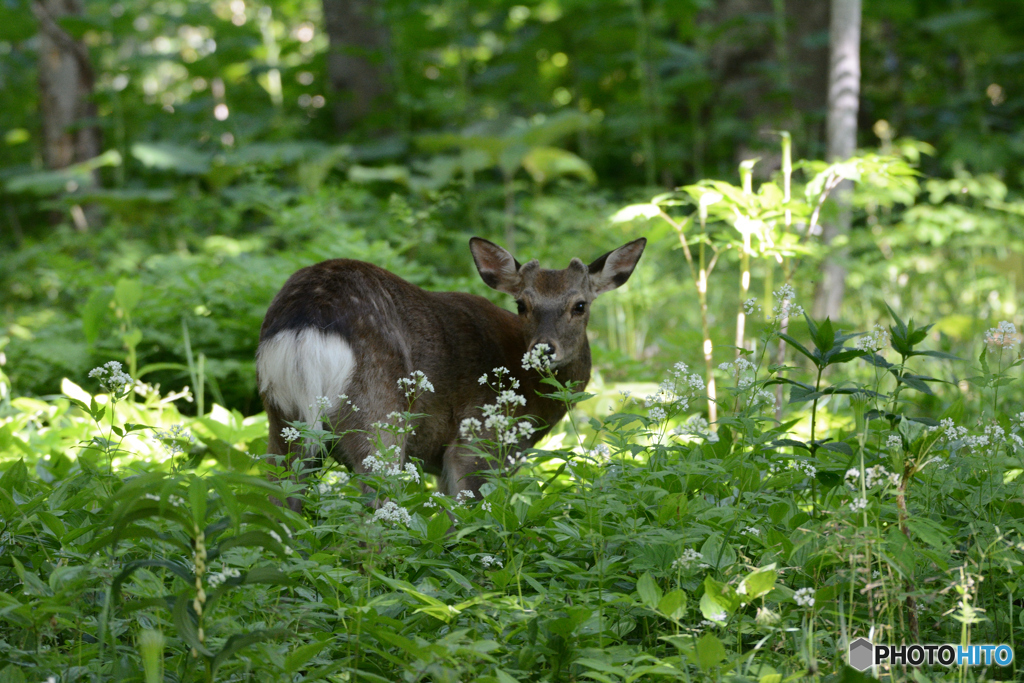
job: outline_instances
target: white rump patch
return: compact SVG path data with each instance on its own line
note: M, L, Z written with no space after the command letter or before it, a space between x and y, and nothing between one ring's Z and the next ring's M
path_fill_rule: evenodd
M320 411L314 404L319 396L327 396L334 406L338 404L338 395L345 392L356 366L354 355L350 345L337 334L326 334L313 327L300 330L285 330L259 344L256 359L260 392L289 418L297 418L314 428L321 428L315 421Z

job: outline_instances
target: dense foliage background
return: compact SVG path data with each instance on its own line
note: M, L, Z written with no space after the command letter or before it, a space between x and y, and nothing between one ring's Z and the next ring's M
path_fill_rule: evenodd
M889 642L1007 642L1022 656L1021 512L1024 400L1019 358L1024 282L1024 19L1018 0L887 0L863 5L857 156L825 163L830 3L775 0L360 0L91 1L58 17L52 0L0 0L0 648L0 679L335 680L788 680L858 675L844 666L847 641L861 635ZM628 286L598 300L589 325L596 366L589 396L516 477L495 478L485 505L430 505L429 489L411 482L377 482L410 516L407 523L380 518L357 483L333 474L312 487L304 517L267 502L283 485L265 481L266 428L252 361L268 301L294 270L339 256L372 261L426 288L471 291L511 307L478 279L466 245L477 234L554 268L644 235L650 244ZM54 43L90 65L90 93L71 132L97 131L95 153L54 164L45 78ZM785 315L797 301L811 311L821 261L838 254L847 268L844 307L827 323ZM875 670L886 677L1014 679L1012 668ZM834 185L852 179L852 228L826 249L819 234L842 215ZM127 391L88 374L111 359L142 384ZM671 373L698 377L701 390L654 393ZM331 64L340 55L362 59L359 73ZM355 46L341 51L328 28Z

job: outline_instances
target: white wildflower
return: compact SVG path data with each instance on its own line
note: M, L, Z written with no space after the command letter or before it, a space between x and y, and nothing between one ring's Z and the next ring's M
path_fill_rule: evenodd
M794 303L795 299L795 291L792 286L788 284L784 284L779 289L774 291L773 294L776 303L773 309L773 315L775 319L790 318L799 317L804 312L802 307Z
M310 408L311 409L315 409L321 412L332 409L333 405L331 399L326 396L317 396Z
M460 490L455 499L455 504L458 505L464 504L467 501L475 498L475 493L471 490Z
M876 324L870 332L858 338L855 344L856 349L877 353L889 346L891 336L888 330L881 326Z
M596 445L593 449L588 449L586 453L589 457L599 462L605 462L611 455L610 449L605 443Z
M746 315L752 315L756 311L761 311L761 306L757 304L756 298L748 298L745 302L744 300L743 308Z
M709 614L708 616L711 622L721 623L726 621L728 616L726 612L722 611Z
M816 467L809 462L800 460L797 460L790 462L789 467L803 473L806 477L811 478L816 477Z
M901 451L903 447L903 443L902 438L899 434L892 434L887 437L886 446L889 449L895 451Z
M436 491L431 494L431 496L423 505L427 508L435 508L440 505L439 501L445 498L444 494L440 492Z
M226 568L219 572L208 574L205 578L211 590L230 578L239 578L241 574L237 568Z
M465 418L460 424L460 436L465 440L470 440L476 437L482 427L482 423L478 419L470 417L471 418Z
M667 415L665 410L660 407L652 407L649 411L650 418L656 422L660 422L666 419Z
M408 527L411 523L411 517L406 508L399 506L394 501L387 501L379 508L375 512L373 516L373 521L383 521L400 524Z
M98 379L101 385L113 391L117 392L121 391L124 387L131 385L133 381L129 374L122 371L122 363L115 361L110 361L91 370L88 374L89 378Z
M744 527L744 532L754 536L760 536L760 530L756 528L749 526Z
M486 385L488 380L487 375L487 373L483 373L478 380L478 384L482 385Z
M797 605L805 607L813 607L815 603L815 599L814 596L815 592L813 588L801 588L796 591L793 598Z
M300 438L300 432L296 429L292 427L284 427L281 432L281 436L285 441L290 443L295 441Z
M1002 321L997 326L986 331L985 336L985 341L989 349L1002 348L1011 348L1017 345L1020 340L1015 326L1012 322L1006 321Z
M523 356L522 361L523 368L529 370L535 370L539 372L546 372L550 370L551 360L550 352L551 348L548 344L542 343L537 344Z
M699 552L691 548L685 549L680 557L673 561L672 565L672 569L677 571L688 568L703 557Z
M856 512L863 510L867 507L867 502L866 498L854 498L850 503L850 507L851 511Z
M503 567L503 562L501 559L491 555L483 555L480 559L481 563L485 569L489 569L493 566L499 568Z
M422 371L416 370L411 373L409 377L401 378L397 381L398 386L403 390L407 398L414 399L424 392L434 392L434 387Z

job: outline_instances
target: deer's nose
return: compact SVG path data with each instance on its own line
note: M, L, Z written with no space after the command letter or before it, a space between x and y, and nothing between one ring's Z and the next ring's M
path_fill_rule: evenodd
M543 347L544 352L550 359L554 360L558 355L558 350L554 341L541 339L532 345L530 350L534 350L538 347Z

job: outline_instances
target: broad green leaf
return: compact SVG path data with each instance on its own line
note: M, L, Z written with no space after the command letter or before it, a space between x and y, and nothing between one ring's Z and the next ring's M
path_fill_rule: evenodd
M701 670L708 671L723 661L726 657L726 651L722 643L713 633L707 632L696 644L696 651L697 663Z
M637 592L644 604L651 609L657 609L663 592L649 572L645 572L637 582L636 586Z
M687 596L682 590L676 589L666 594L660 601L657 608L658 611L673 620L678 621L685 615L687 607Z
M752 572L745 577L741 584L744 590L741 595L745 602L749 602L766 594L772 590L777 579L777 573L774 569L764 568Z

